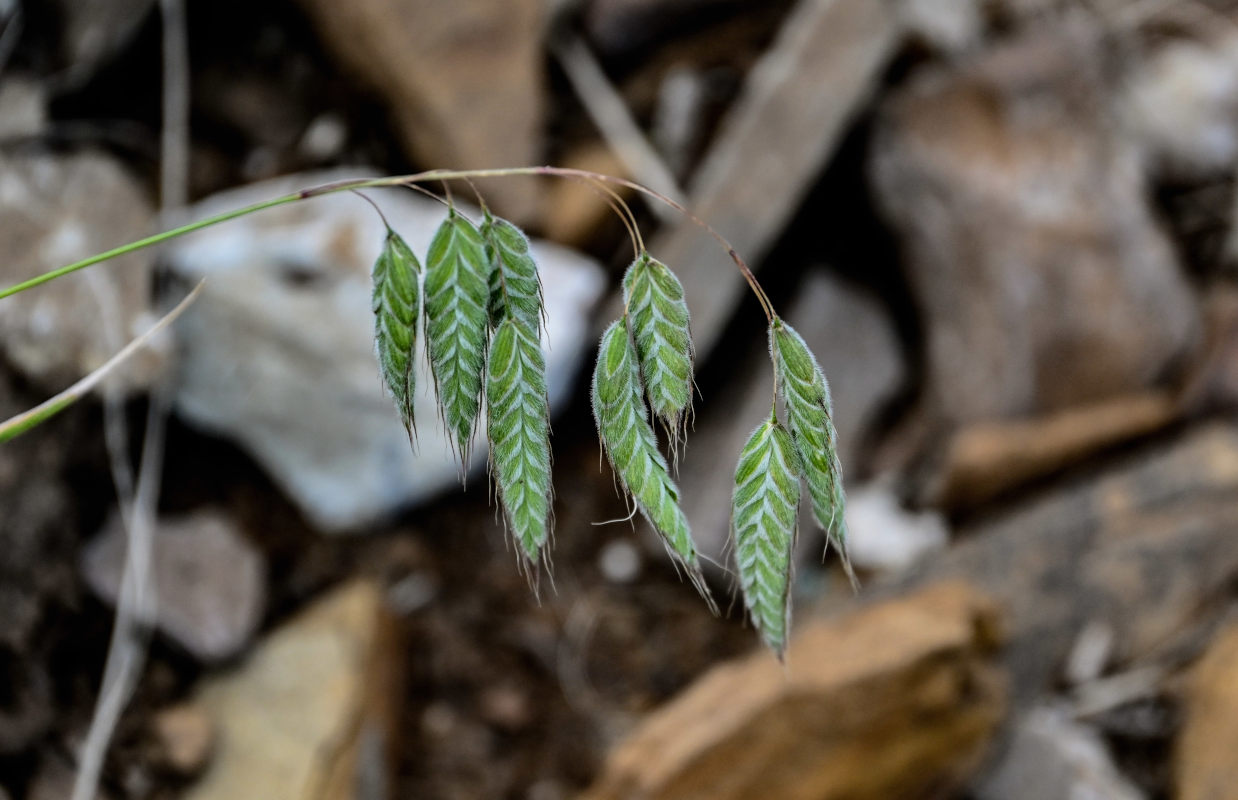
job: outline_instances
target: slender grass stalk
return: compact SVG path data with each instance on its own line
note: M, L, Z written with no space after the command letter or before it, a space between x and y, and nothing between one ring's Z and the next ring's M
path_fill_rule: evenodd
M150 341L152 337L172 323L197 297L204 282L200 282L179 304L147 331L132 341L101 366L66 389L35 407L0 423L0 443L4 443L51 418L84 397L115 369Z
M47 272L0 290L0 300L88 267L216 225L270 208L337 192L363 189L413 185L427 182L542 175L565 178L580 178L623 186L651 197L677 210L712 236L726 251L758 299L769 321L775 316L771 302L748 266L727 239L677 201L633 181L586 170L548 166L474 170L433 170L405 175L339 181L305 189L296 193L274 198L190 223L129 243Z

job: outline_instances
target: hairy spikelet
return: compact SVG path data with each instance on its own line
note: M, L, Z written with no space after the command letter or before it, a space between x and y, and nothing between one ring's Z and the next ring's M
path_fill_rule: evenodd
M800 496L801 461L791 434L772 418L755 430L742 450L735 474L731 526L741 587L750 616L765 642L781 658L785 646L790 616L791 559L795 536L797 513Z
M789 427L802 460L814 516L827 535L827 544L833 544L839 553L844 569L854 586L856 581L846 548L845 500L842 473L836 447L836 433L831 417L832 412L828 384L822 371L802 337L781 319L775 318L770 327L770 343L779 389L786 405Z
M509 317L523 321L536 332L540 326L542 310L542 292L535 261L532 257L528 239L519 228L504 219L492 217L487 210L480 231L484 241L489 271L489 313L492 326L498 326L502 320Z
M489 350L486 389L490 461L507 521L525 563L536 570L549 537L551 509L551 474L547 391L545 380L545 365L536 329L523 320L506 318L496 328Z
M685 570L712 610L717 611L700 570L696 548L686 519L678 504L678 491L670 476L665 458L660 453L644 402L635 349L624 318L610 325L602 337L592 386L592 403L600 437L610 461L624 488L631 496L641 512L660 535L673 556Z
M672 439L672 447L677 445L685 416L691 406L693 349L689 329L689 315L682 286L668 267L642 252L627 270L623 282L624 296L646 391L651 409L663 422Z
M428 350L439 403L444 420L455 437L463 463L467 464L473 432L479 409L485 357L489 301L488 266L480 233L469 221L452 209L433 239L428 253L425 286L425 311Z
M381 252L372 269L372 309L375 316L375 341L376 353L384 384L394 400L410 439L414 428L415 352L418 323L421 310L420 276L421 266L403 238L389 229Z

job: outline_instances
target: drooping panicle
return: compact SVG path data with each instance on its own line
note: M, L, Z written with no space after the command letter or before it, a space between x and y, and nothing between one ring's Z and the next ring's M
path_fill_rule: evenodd
M372 269L372 309L375 316L375 349L384 385L392 397L411 441L414 430L415 358L419 320L421 313L421 265L403 239L392 230L388 229L383 248Z
M551 464L547 391L545 380L545 363L536 330L526 321L508 317L498 324L488 351L486 393L490 462L509 529L516 540L523 562L530 568L531 578L542 561L551 528Z
M473 434L480 405L488 328L489 268L481 235L473 224L453 208L434 236L428 252L425 285L425 308L428 350L438 398L444 421L453 434L463 466L467 467Z
M678 490L670 476L666 460L659 450L644 400L635 348L625 317L610 325L602 337L592 387L592 404L600 438L612 466L625 490L645 517L662 538L671 554L685 570L690 580L716 613L716 607L700 570L697 551L686 519L678 503Z
M785 647L790 621L790 588L802 465L791 434L773 418L756 428L742 449L736 471L732 505L731 528L741 588L749 614L765 642L781 658Z
M489 266L489 314L491 325L496 327L505 318L520 319L536 332L540 329L543 306L543 295L535 260L532 256L528 239L520 229L505 219L493 217L487 209L480 229Z
M845 519L845 499L842 471L837 452L837 437L832 418L832 411L828 385L824 374L803 338L780 318L775 317L769 328L770 345L779 391L786 405L789 428L802 461L815 519L826 534L828 544L833 544L854 587L857 583L847 551L847 529Z
M651 409L664 424L672 440L672 447L677 446L683 423L691 407L693 384L692 370L693 348L689 325L689 314L682 285L669 268L642 251L628 269L623 280L624 297L645 389Z

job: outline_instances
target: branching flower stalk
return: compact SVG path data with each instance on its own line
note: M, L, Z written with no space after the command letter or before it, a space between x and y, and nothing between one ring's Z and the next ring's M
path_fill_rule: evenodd
M802 483L806 486L814 517L855 585L846 549L845 503L828 383L806 343L778 314L749 267L723 236L674 200L635 182L584 170L541 166L490 170L435 170L407 175L341 181L314 187L193 222L70 264L1 290L0 300L104 261L262 210L333 193L387 187L411 187L443 201L448 211L422 261L386 222L382 249L372 271L375 349L380 375L413 444L416 347L424 341L443 424L449 429L463 478L476 431L482 426L489 445L489 469L521 566L535 589L543 566L548 568L553 519L549 414L541 336L545 313L541 283L527 237L517 226L492 214L478 193L482 218L473 221L451 201L430 193L421 184L537 175L582 180L600 190L631 233L635 258L623 278L624 312L602 334L590 397L601 443L624 493L662 540L673 561L717 614L672 474L692 413L694 351L684 288L672 269L647 251L633 216L613 185L640 192L684 214L719 242L756 296L767 319L775 392L771 412L742 450L735 476L731 528L739 582L749 614L764 641L781 659L789 633L793 551ZM44 417L24 415L0 426L13 436ZM670 463L657 438L655 419L666 433ZM786 425L779 420L779 397L786 411Z

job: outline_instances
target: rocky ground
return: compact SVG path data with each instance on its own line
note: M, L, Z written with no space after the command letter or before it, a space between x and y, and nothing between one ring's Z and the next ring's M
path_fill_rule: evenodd
M852 552L865 586L855 597L806 517L798 555L795 630L785 667L757 646L736 605L714 619L642 527L619 522L627 513L600 458L586 388L594 337L614 314L616 281L631 253L623 226L587 184L528 179L479 183L488 203L533 233L546 288L556 487L554 573L533 594L491 505L481 451L462 491L428 395L418 399L420 446L414 453L377 380L370 340L368 271L384 231L368 206L348 194L283 206L0 302L0 418L17 414L95 368L204 277L206 287L175 332L127 364L102 394L0 448L0 798L64 799L83 764L125 565L125 514L149 419L167 417L150 567L156 602L135 630L149 652L102 763L101 798L140 798L869 798L1204 800L1234 796L1233 742L1238 741L1238 426L1238 301L1234 182L1238 153L1238 7L1223 0L790 0L753 4L724 0L385 0L186 3L189 80L169 90L188 101L186 208L160 212L163 33L155 0L0 0L0 278L3 286L167 225L339 177L438 167L550 163L628 176L680 198L735 243L829 374L848 489ZM627 195L652 251L682 277L693 319L701 402L679 473L684 503L720 598L730 594L725 552L734 457L771 396L761 313L724 253L692 224ZM387 191L373 196L418 252L424 250L442 211L423 196Z

